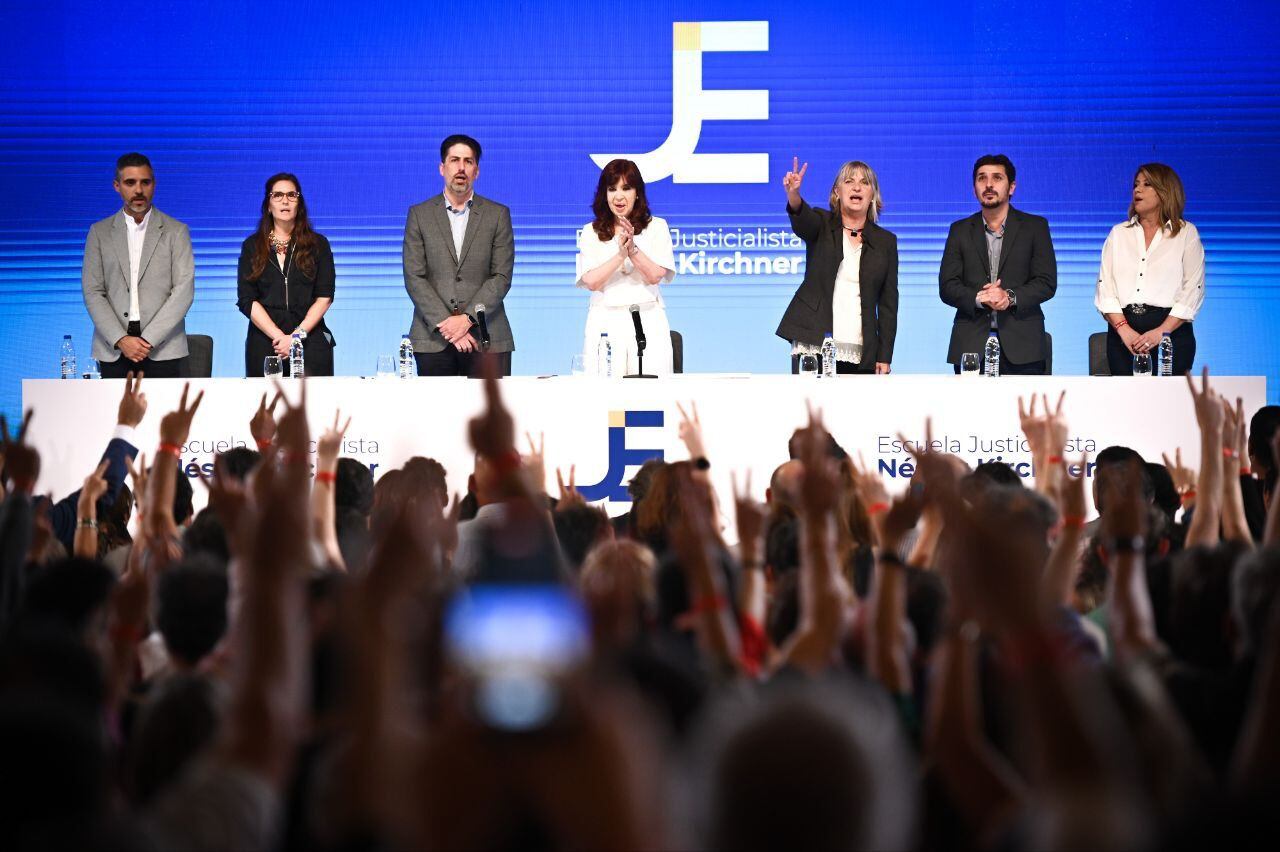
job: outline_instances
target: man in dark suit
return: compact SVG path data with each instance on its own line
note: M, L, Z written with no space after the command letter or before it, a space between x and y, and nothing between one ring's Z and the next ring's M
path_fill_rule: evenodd
M509 208L474 194L473 184L478 175L481 149L477 141L466 135L451 135L442 142L440 172L444 180L444 192L410 208L403 244L404 282L415 308L410 334L420 375L479 375L479 352L486 348L498 355L500 375L510 375L514 343L503 300L510 287L514 263L514 240ZM485 325L477 323L477 305L484 305ZM487 348L483 337L487 327L489 339Z
M942 257L939 278L941 300L956 309L947 358L958 373L962 353L982 353L990 331L995 330L1001 345L1000 374L1045 375L1048 356L1041 305L1056 293L1056 261L1047 220L1012 208L1009 202L1016 188L1016 170L1007 156L1001 154L980 156L973 169L974 191L982 210L951 225Z

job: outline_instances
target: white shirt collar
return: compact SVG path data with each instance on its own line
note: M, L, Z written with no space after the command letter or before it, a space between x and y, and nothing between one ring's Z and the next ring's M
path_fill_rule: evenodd
M136 222L133 217L129 215L127 211L122 209L121 214L125 221L127 228L133 231L144 231L148 225L155 208L150 207L140 223Z
M452 213L462 213L470 210L474 200L474 192L473 190L461 207L454 207L451 202L447 193L444 194L444 198L446 210Z

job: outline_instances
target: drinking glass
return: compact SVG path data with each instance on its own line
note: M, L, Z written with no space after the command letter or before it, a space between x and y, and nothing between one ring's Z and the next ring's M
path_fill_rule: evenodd
M379 378L392 378L396 376L397 372L394 359L389 355L378 355L376 363L376 376Z
M283 377L283 362L280 356L274 355L269 355L264 358L264 366L263 368L264 376L268 378L275 377Z
M961 374L964 376L977 376L981 374L981 365L979 353L963 353L961 357Z
M1133 374L1136 376L1150 376L1152 372L1152 363L1150 353L1135 353L1133 361Z
M817 376L819 371L820 357L816 354L801 354L799 357L799 374L804 375Z

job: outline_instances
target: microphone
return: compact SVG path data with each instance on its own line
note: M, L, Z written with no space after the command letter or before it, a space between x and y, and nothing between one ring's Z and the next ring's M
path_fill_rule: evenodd
M638 305L632 304L629 309L635 332L638 350L640 353L645 350L647 343L639 313Z
M476 321L479 328L482 348L488 351L490 344L490 336L487 324L485 304L477 303L475 307Z

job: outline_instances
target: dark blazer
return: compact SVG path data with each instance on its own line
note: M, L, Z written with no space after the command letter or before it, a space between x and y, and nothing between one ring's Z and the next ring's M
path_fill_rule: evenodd
M843 257L843 233L840 215L824 209L814 209L804 201L797 212L787 208L793 230L806 244L806 266L804 278L785 312L776 332L778 336L789 341L818 345L833 328L833 297L836 274ZM863 342L863 355L858 371L872 373L877 362L891 363L897 327L898 290L898 256L896 235L869 221L862 235L863 243L859 267Z
M1003 355L1013 364L1031 363L1046 359L1044 317L1040 306L1056 293L1056 261L1047 220L1009 207L998 268L994 279L991 274L984 222L980 212L951 224L939 271L940 298L956 310L947 356L948 363L958 363L962 353L970 352L981 353L990 329L991 309L976 305L977 294L988 281L1000 279L1004 288L1016 294L1017 306L997 314L997 325Z
M315 271L309 275L294 261L292 243L286 256L288 274L287 287L284 273L274 257L270 258L259 276L251 279L253 259L259 237L256 233L243 240L238 267L237 307L248 318L254 301L259 302L279 328L287 334L298 327L317 298L334 298L336 275L332 250L326 238L317 232L314 250ZM249 339L261 338L270 350L268 337L250 321L248 332ZM311 336L329 332L323 318L312 331Z
M111 438L100 460L109 462L103 477L108 486L106 491L98 501L98 511L100 516L113 505L125 481L128 465L138 454L137 448L122 438ZM78 503L81 489L77 489L70 494L50 506L48 518L55 536L65 547L69 553L73 550L74 538L77 525Z
M415 307L410 333L415 352L430 353L443 351L448 344L436 326L456 310L474 317L476 304L484 304L493 353L511 352L515 349L511 328L505 311L504 298L510 288L514 265L514 239L509 208L501 204L474 194L460 254L456 253L444 197L440 194L410 208L405 230L402 259L405 287Z

